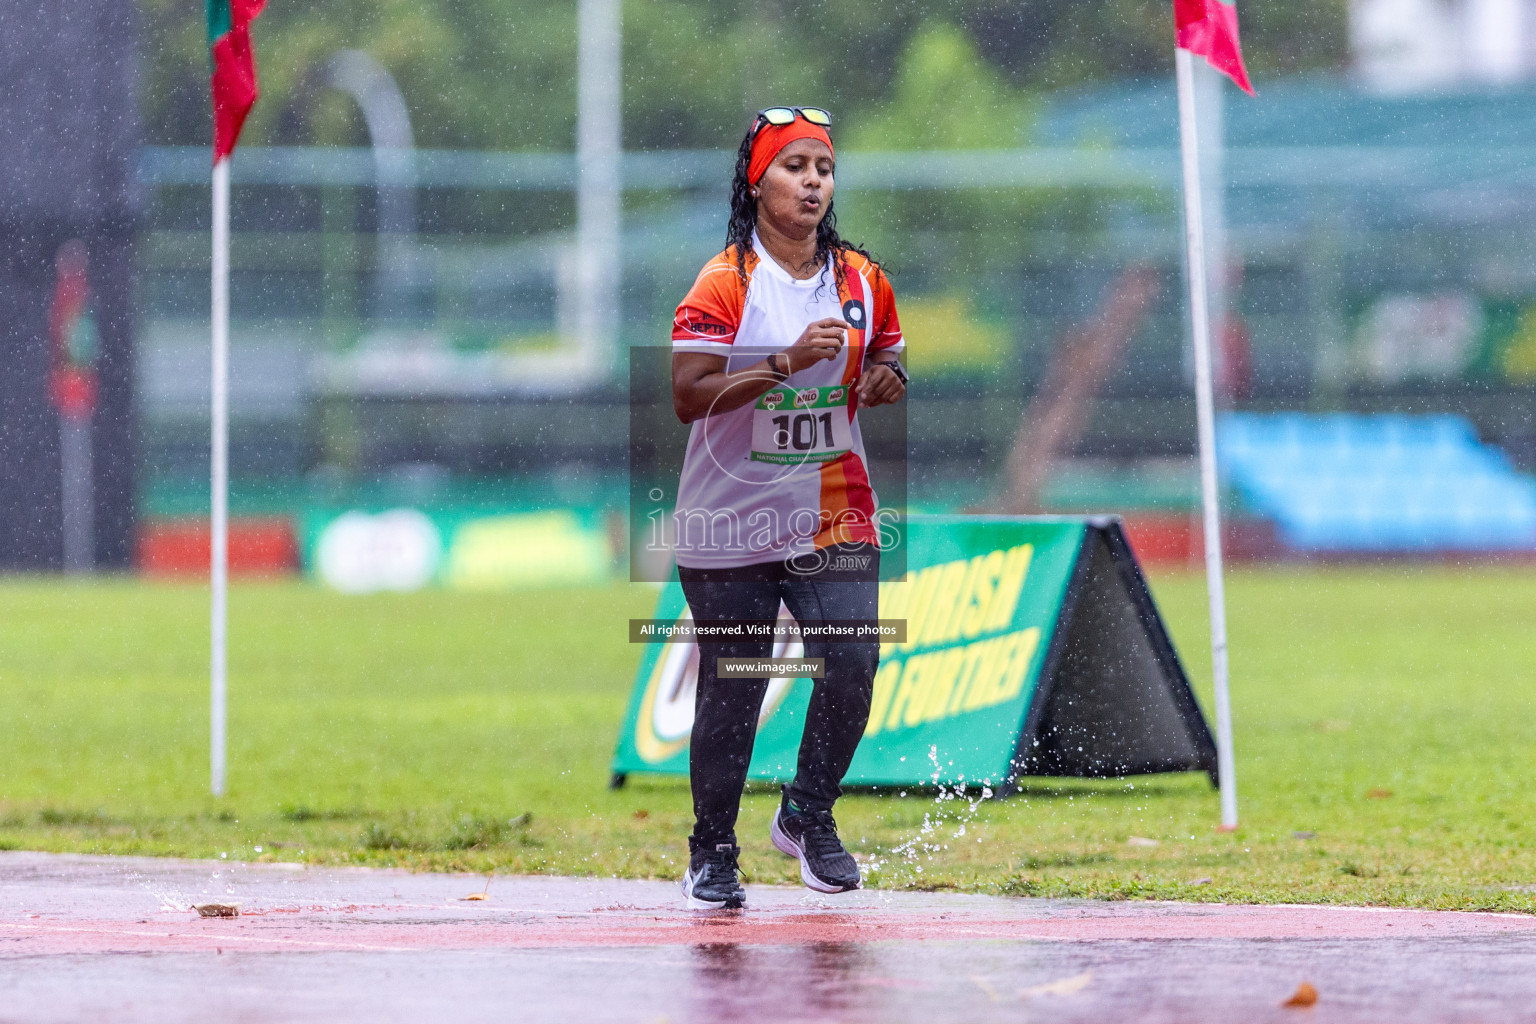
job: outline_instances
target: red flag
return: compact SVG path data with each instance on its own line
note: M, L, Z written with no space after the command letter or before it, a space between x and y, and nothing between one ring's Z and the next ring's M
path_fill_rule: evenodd
M214 163L233 152L247 114L259 95L256 68L249 35L249 24L263 10L266 0L207 0L208 36L213 65L211 84L214 119Z
M1240 47L1237 14L1235 5L1217 0L1174 0L1177 47L1204 57L1210 65L1228 76L1250 96L1255 95L1243 62Z

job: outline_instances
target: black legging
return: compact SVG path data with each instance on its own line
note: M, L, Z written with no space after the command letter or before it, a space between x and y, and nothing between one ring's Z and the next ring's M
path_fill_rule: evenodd
M681 584L695 621L775 620L781 600L798 622L841 620L875 621L878 608L878 549L869 544L848 544L825 549L815 562L828 561L827 567L813 570L803 559L724 569L679 569ZM690 760L690 774L696 821L690 849L735 842L734 829L768 679L718 679L716 669L717 658L766 658L771 652L771 641L701 642ZM797 774L787 789L788 797L801 809L830 809L841 793L840 785L867 724L879 643L807 640L805 658L825 658L825 678L815 681L798 756Z

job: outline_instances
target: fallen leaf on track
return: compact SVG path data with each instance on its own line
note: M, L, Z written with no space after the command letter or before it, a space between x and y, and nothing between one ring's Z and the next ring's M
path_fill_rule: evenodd
M487 874L485 883L481 892L475 893L459 898L459 901L482 901L488 899L488 892L489 886L494 875L494 871Z
M240 916L240 902L230 903L206 903L195 905L194 908L202 918L231 918Z
M1318 1001L1318 992L1310 982L1302 982L1288 1000L1281 1004L1284 1007L1310 1007Z
M1070 995L1081 991L1089 985L1092 979L1092 972L1090 971L1048 983L1021 989L1019 994L1021 998L1027 998L1043 995Z

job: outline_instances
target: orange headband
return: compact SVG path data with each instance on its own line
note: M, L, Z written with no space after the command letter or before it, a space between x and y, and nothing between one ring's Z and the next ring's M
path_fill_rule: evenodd
M748 172L749 183L754 185L759 182L778 153L791 142L801 139L815 139L825 143L831 152L833 146L826 128L811 123L798 116L787 125L765 125L756 135L752 144Z

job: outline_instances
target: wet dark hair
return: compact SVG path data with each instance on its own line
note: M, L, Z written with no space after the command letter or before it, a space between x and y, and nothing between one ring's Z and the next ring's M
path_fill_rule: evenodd
M757 204L751 193L752 184L748 178L754 132L750 127L739 146L730 193L730 211L726 242L727 250L734 245L737 271L743 281L747 280L746 261L757 219ZM835 284L843 286L845 274L842 258L848 252L858 253L871 263L877 275L886 271L864 246L843 240L837 230L834 203L829 201L824 215L817 228L816 246L812 261L816 265L825 265L829 260L833 266Z

